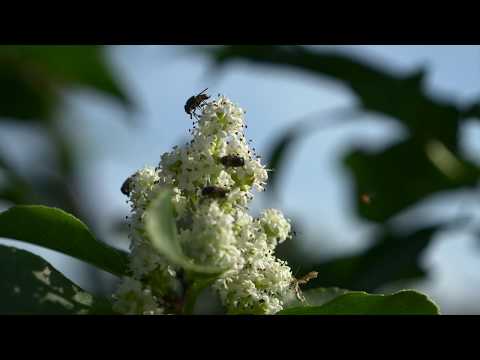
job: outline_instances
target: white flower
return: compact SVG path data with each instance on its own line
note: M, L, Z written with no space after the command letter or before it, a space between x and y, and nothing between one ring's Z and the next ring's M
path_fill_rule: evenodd
M289 297L292 291L291 286L293 277L290 269L285 262L278 260L270 253L268 249L256 248L254 244L244 249L245 255L245 264L240 270L232 272L221 278L215 283L215 287L219 292L221 298L230 313L273 314L281 310L285 299Z
M130 265L134 278L141 279L144 275L149 273L154 270L162 263L162 259L160 255L153 250L152 246L147 242L143 241L134 243L131 249Z
M217 202L211 202L200 205L198 211L193 214L191 229L181 231L179 238L186 254L201 264L206 265L215 266L220 268L231 267L237 263L241 253L237 246L235 234L233 230L234 220L233 216L222 211Z
M283 215L279 210L275 209L267 209L264 210L260 219L260 223L262 227L270 242L275 246L285 241L290 235L291 227L290 223Z
M276 258L273 253L276 245L286 240L290 233L290 223L279 210L266 209L258 220L247 214L247 206L253 197L252 190L263 191L268 177L267 171L245 137L244 110L222 96L206 104L199 119L191 131L192 141L163 154L157 168L147 167L138 171L132 180L130 199L132 210L130 221L131 254L130 267L132 278L125 279L117 292L116 310L125 313L165 313L178 311L178 303L182 303L185 283L181 275L182 271L155 250L146 234L144 222L144 211L159 191L167 186L173 189L172 205L174 209L179 241L184 253L198 264L213 266L228 269L213 284L229 313L273 314L282 309L285 299L291 296L293 277L290 269L286 263ZM221 160L225 156L241 158L237 166ZM205 186L217 189L216 197L204 193Z
M153 167L145 167L137 172L133 175L130 187L131 189L130 196L130 200L133 205L137 208L141 208L145 206L151 192L155 184L158 180L158 175Z
M158 306L157 300L149 288L144 286L140 281L128 277L123 279L116 293L116 300L113 307L114 311L125 314L145 314L143 313L159 314L163 313L164 309Z

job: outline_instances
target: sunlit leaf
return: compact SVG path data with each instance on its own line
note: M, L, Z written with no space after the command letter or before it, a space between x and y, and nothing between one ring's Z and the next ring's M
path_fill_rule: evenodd
M127 273L128 255L124 252L95 239L84 223L73 216L59 209L37 205L25 206L15 206L0 214L0 237L17 240L45 247L82 260L111 273L120 276Z
M391 295L369 294L362 292L351 292L340 296L320 306L311 306L288 308L283 310L278 313L280 315L437 315L440 313L437 305L425 295L415 291L409 290L404 290Z

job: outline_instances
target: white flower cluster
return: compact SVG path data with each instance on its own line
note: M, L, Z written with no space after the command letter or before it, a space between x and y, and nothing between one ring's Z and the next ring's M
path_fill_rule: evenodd
M174 189L173 203L180 243L185 254L198 264L228 269L212 284L229 313L272 314L282 309L285 300L292 295L294 278L288 265L274 256L275 247L289 237L291 229L289 221L278 210L267 209L256 219L248 214L247 206L253 197L252 190L263 191L267 180L267 171L249 145L244 135L244 111L225 97L221 96L216 100L206 104L198 121L194 122L191 141L182 147L174 147L172 151L164 154L157 169L146 167L132 176L126 184L132 208L130 220L131 254L131 276L123 282L116 294L116 310L123 313L155 314L162 313L177 313L182 305L185 283L182 270L171 264L152 248L144 227L144 211L157 192L167 186Z

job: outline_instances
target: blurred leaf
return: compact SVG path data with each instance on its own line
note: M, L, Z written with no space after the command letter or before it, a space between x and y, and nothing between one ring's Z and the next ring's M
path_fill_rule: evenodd
M480 101L479 103L478 101L464 107L461 112L461 116L466 119L469 118L475 118L480 119Z
M290 308L280 311L278 315L436 315L440 314L438 306L430 299L425 295L415 291L409 290L404 290L391 295L368 294L364 292L353 292L342 295L328 302L321 306L311 306Z
M130 101L113 76L103 56L104 47L98 46L12 46L2 45L0 49L0 117L7 117L28 120L49 119L59 101L60 89L79 85L94 89L114 97L127 106L131 105Z
M220 274L225 270L216 267L200 265L195 263L183 253L180 243L177 238L177 231L174 216L172 202L173 192L170 190L162 190L151 203L145 212L145 229L155 249L173 263L183 268L188 271L199 273Z
M47 127L48 140L55 149L55 164L59 174L65 182L68 182L70 177L74 174L75 168L75 151L73 143L61 128L56 123Z
M4 46L0 47L0 53L10 58L17 59L23 66L27 67L31 66L35 70L50 77L55 81L62 85L73 84L80 84L112 96L126 105L130 105L130 100L118 83L114 77L108 64L105 57L105 46L68 46L64 45L48 46L42 45L40 46Z
M461 114L457 107L446 101L438 101L427 95L422 86L424 75L423 69L407 75L394 74L381 68L350 56L328 51L312 51L306 48L297 46L226 46L211 48L207 50L220 65L232 60L241 59L265 64L287 66L312 73L316 75L325 76L341 82L352 90L358 98L364 110L383 114L398 120L408 128L414 137L425 140L432 138L440 139L450 149L457 150L457 133Z
M48 173L44 175L31 174L29 180L32 187L39 199L35 201L29 201L23 204L28 205L32 203L40 203L45 206L59 208L77 217L81 217L78 211L74 197L72 194L72 183L70 183L58 173Z
M438 230L438 226L432 226L417 231L412 234L400 234L390 231L386 231L379 235L373 245L365 251L357 255L344 257L331 260L312 267L311 270L318 271L318 277L307 284L307 288L323 286L336 286L347 289L373 291L384 285L400 280L414 279L426 275L420 264L421 256L432 240L434 234Z
M383 222L430 195L441 191L475 186L479 178L480 172L474 165L457 158L438 142L431 142L425 145L419 143L412 140L408 140L394 145L383 151L375 152L369 152L358 150L351 152L345 159L345 163L354 176L356 192L356 203L359 213L368 220Z
M280 170L283 169L283 165L285 162L286 157L292 146L302 132L295 130L290 130L282 134L273 145L270 152L270 156L268 162L267 169L270 169L269 178L267 188L272 194L276 191L278 179L281 174Z
M89 263L99 268L116 275L121 276L127 273L128 255L123 251L114 248L95 239L86 226L79 220L73 216L59 209L36 205L29 206L15 206L0 214L0 237L8 238L26 242L58 251Z
M50 264L40 257L29 252L11 247L0 245L0 274L2 281L0 281L0 313L5 314L112 314L111 304L107 299L95 296L86 292L65 277Z
M8 201L14 204L26 203L27 201L25 194L28 190L22 184L10 182L4 186L0 187L0 199Z
M36 199L29 184L26 183L23 179L13 168L0 152L0 176L3 175L4 181L0 185L0 199L6 200L15 204L24 203L31 201L36 200Z
M49 79L43 78L22 68L14 62L3 58L0 54L0 117L14 118L24 120L37 120L50 118L57 103L57 95ZM0 52L2 48L0 45Z

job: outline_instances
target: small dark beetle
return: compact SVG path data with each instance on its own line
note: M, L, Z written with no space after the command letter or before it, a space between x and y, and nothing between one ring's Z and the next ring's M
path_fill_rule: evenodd
M189 98L186 103L184 107L185 111L190 117L192 120L192 115L196 116L195 112L197 108L201 106L203 102L210 98L207 94L203 94L204 92L208 90L208 87L201 92L200 93Z
M245 162L243 158L238 156L230 155L228 155L221 158L220 161L224 166L229 167L239 167L244 166Z
M132 175L125 180L121 187L121 191L124 195L129 196L132 189L131 188L132 182L134 178L136 175L136 173Z
M208 186L202 189L202 195L207 197L214 198L225 198L229 190L227 189L222 188L213 186Z

